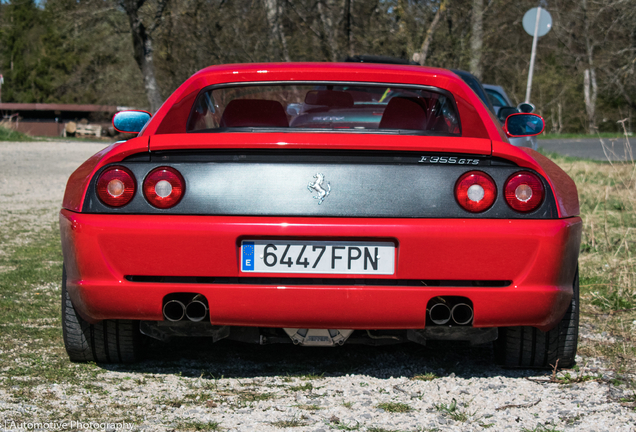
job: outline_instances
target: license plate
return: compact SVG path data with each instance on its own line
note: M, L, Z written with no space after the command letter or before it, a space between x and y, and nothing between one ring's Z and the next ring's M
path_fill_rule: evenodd
M241 272L270 273L310 273L333 274L394 274L395 246L392 242L348 242L265 240L246 240L241 243Z

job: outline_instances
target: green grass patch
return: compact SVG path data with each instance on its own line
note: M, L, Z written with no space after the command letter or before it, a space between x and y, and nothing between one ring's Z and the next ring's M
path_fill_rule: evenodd
M582 383L590 381L602 381L602 375L598 375L594 376L590 375L578 374L573 375L567 372L561 376L555 377L554 382L561 384L566 384Z
M556 428L555 426L546 424L540 424L535 427L535 428L531 429L525 428L521 429L521 432L561 432L561 430Z
M401 432L403 431L392 429L387 429L380 427L371 427L366 429L369 432Z
M311 411L317 411L323 409L318 406L319 405L311 404L300 404L302 405L297 405L297 408L304 410Z
M34 140L31 136L4 126L0 125L0 141L32 141Z
M271 422L270 424L276 427L283 428L298 427L305 426L309 425L307 423L299 419L295 418L292 419L275 421L276 422Z
M394 402L388 402L386 403L381 403L375 406L377 407L391 413L404 413L413 411L413 408L409 405L404 403Z
M261 393L250 391L241 391L238 395L238 401L241 403L255 402L268 400L277 398L275 394L266 392L265 393Z
M308 373L306 374L300 374L296 375L292 374L287 374L283 379L284 382L292 382L295 378L299 378L304 381L315 380L323 379L324 377L324 373L318 374L312 373Z
M361 426L359 422L347 424L348 423L343 423L338 420L339 421L334 421L332 416L332 419L329 426L334 429L338 430L347 431L355 431L360 430Z
M26 244L17 247L9 255L0 258L0 265L11 269L0 274L0 324L8 324L11 332L11 325L18 324L26 324L28 320L47 319L59 319L60 313L60 301L53 301L48 294L53 293L60 293L63 260L57 227L51 230L44 230L39 233Z
M315 388L314 387L312 383L305 383L305 384L294 386L289 386L286 390L294 392L299 391L311 391Z
M220 426L220 423L216 422L208 422L190 421L188 422L184 422L179 424L176 430L185 431L218 431L222 430Z
M5 255L0 256L0 266L7 270L0 273L0 344L3 348L3 352L0 356L0 366L3 370L3 375L20 387L30 387L47 383L65 383L82 385L88 381L93 381L103 370L90 363L84 364L74 364L69 361L63 346L60 312L61 299L62 256L58 230L56 226L31 235L25 242L17 242L13 250L5 250ZM21 230L4 232L4 237L7 241L22 235Z
M186 401L185 399L175 398L168 398L166 399L160 399L156 401L157 405L164 405L168 407L175 408L179 408L183 405L191 404L193 402L191 401Z
M111 137L102 137L98 138L94 136L82 137L74 137L68 136L64 137L58 136L59 137L44 136L40 136L35 139L50 141L63 141L88 142L92 143L108 145L113 142L118 141L118 139ZM132 138L136 135L131 135Z
M450 404L444 403L435 404L434 406L436 410L444 414L450 418L454 420L463 422L468 421L469 415L461 410L460 410L456 400L453 398Z
M422 374L413 376L411 379L414 380L427 381L431 381L439 377L434 373L430 372L428 373Z

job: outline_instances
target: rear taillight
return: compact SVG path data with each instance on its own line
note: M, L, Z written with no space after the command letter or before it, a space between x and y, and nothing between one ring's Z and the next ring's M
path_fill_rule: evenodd
M545 193L543 185L538 176L532 173L523 171L524 172L518 172L508 178L505 185L504 194L506 201L511 208L517 211L526 213L534 210L540 206L543 201Z
M145 179L143 185L143 189L144 195L150 204L158 208L165 209L175 206L181 199L185 191L185 182L182 176L176 169L169 167L159 167L151 172Z
M491 177L485 173L480 171L471 171L462 175L457 182L455 186L455 196L457 201L461 207L470 212L478 213L486 210L491 207L495 200L497 192L495 183Z
M105 170L100 176L97 182L97 194L100 200L105 204L112 207L120 207L129 203L135 194L136 186L136 182L133 174L126 168L118 166L114 166Z

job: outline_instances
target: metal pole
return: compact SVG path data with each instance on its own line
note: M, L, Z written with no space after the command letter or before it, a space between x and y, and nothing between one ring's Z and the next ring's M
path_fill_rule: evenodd
M527 84L527 88L525 100L526 103L530 103L530 96L532 88L533 71L536 53L536 48L538 40L538 34L540 18L541 10L540 5L537 9L537 12L535 26L531 53L531 57L529 71Z

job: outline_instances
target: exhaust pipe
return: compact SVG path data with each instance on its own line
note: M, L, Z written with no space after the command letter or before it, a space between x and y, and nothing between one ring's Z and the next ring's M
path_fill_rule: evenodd
M186 309L184 304L180 301L176 300L171 300L166 302L163 308L163 313L165 318L170 321L175 322L182 320L184 318Z
M450 321L451 317L451 310L448 305L440 301L440 302L434 304L430 307L429 312L429 316L432 322L437 325L445 325Z
M193 299L187 306L185 309L185 314L187 318L191 321L195 322L199 322L203 320L207 315L208 309L207 301L204 296L198 293Z
M467 325L472 321L473 317L473 310L471 306L467 304L463 303L459 303L454 306L451 311L451 315L454 322L459 325Z

